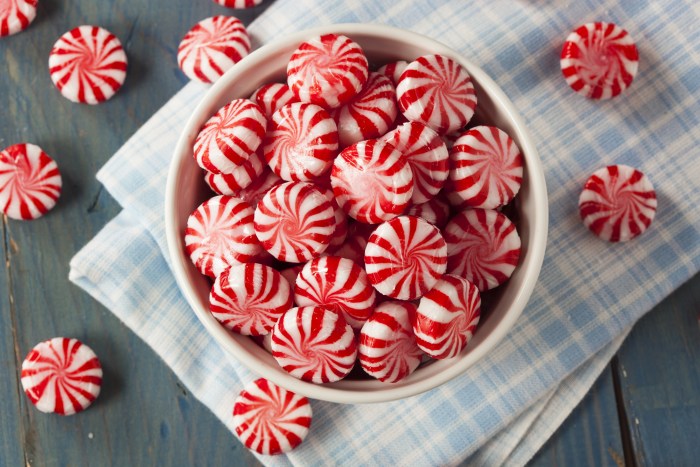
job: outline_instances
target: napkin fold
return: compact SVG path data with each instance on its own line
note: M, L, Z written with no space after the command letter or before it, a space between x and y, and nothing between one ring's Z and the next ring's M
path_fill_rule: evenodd
M539 148L549 189L551 224L546 257L537 287L519 322L493 352L462 376L430 392L401 401L369 406L313 402L314 420L310 437L288 456L260 458L267 464L455 464L468 459L477 464L523 464L533 455L583 397L634 324L647 311L700 269L700 164L697 160L700 89L700 36L687 34L698 22L700 11L691 1L605 0L594 6L587 2L490 0L446 1L367 0L337 3L331 0L277 0L249 28L255 46L287 33L324 24L346 22L373 22L406 28L440 40L471 59L493 77L520 110ZM169 162L181 129L207 88L193 82L184 87L135 134L98 173L98 178L124 209L71 262L70 279L109 308L161 356L194 395L209 407L232 430L230 410L239 387L256 376L225 355L201 326L179 292L169 268L163 221L164 189ZM600 20L614 22L628 30L641 50L638 78L623 95L610 101L590 101L569 90L559 72L558 55L566 35L580 23ZM631 242L616 245L599 240L581 225L576 202L585 179L598 167L616 163L631 164L646 173L656 188L659 204L657 216L648 232Z

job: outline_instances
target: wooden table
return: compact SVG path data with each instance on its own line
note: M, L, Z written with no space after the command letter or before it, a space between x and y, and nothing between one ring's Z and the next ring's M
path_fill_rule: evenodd
M224 426L182 386L161 360L114 316L67 280L69 259L120 210L95 179L96 172L136 129L186 82L175 61L178 41L194 22L214 14L234 14L248 23L270 3L245 12L223 9L209 0L76 0L69 2L41 0L38 18L28 31L0 40L0 147L24 141L38 144L57 160L63 174L64 190L57 208L44 218L29 223L2 219L3 266L0 270L0 287L5 293L0 300L0 458L0 465L243 465L255 461ZM697 320L700 309L700 276L695 277L642 320L586 398L533 461L533 465L610 465L628 463L689 465L700 459L700 334ZM59 335L75 337L87 342L103 359L106 383L95 407L75 417L44 416L28 404L19 384L19 368L26 353L36 342ZM127 83L113 100L98 106L76 105L61 97L51 84L46 63L51 46L61 34L79 24L97 24L108 28L122 40L130 60Z

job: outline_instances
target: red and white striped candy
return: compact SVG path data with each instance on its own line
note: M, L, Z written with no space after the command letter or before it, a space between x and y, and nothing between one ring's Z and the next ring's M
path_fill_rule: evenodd
M334 311L341 314L347 323L355 329L360 329L373 312L375 300L375 293L364 270L350 259L333 256L326 256L309 261L296 278L294 293L294 301L299 306L320 306Z
M214 2L225 7L237 9L242 9L254 7L262 3L263 0L214 0Z
M391 144L400 151L412 169L414 182L414 188L411 201L415 204L424 203L435 197L442 188L449 174L449 154L445 144L438 134L420 122L407 122L386 134L381 139Z
M246 29L242 22L233 16L214 16L205 19L194 25L185 35L179 45L177 57L178 65L188 78L205 83L213 83L229 69L249 53L250 49L250 40Z
M433 197L430 201L424 203L411 205L406 211L405 214L422 218L442 230L449 220L450 210L448 203L442 199L442 196Z
M209 296L211 313L217 320L229 330L245 335L263 335L268 333L282 314L293 307L291 287L280 273L268 266L256 263L247 263L230 267L224 271L216 278Z
M299 102L294 94L286 84L278 83L270 83L261 86L251 95L250 100L257 103L264 112L269 120L277 110L288 104Z
M454 216L450 221L443 232L444 237L447 244L448 264L447 273L463 277L473 283L482 291L491 289L505 282L512 274L519 261L521 241L514 224L504 215L497 211L475 208L465 210Z
M253 223L254 211L248 203L239 199L227 196L216 196L202 203L188 218L185 239L186 251L194 264L202 274L215 278L230 266L254 261L262 256L265 252L256 237Z
M409 375L417 368L421 361L423 353L417 345L413 329L417 306L410 302L388 301L376 307L375 311L361 329L358 349L359 359L362 367L367 374L383 382L392 383L400 381Z
M252 206L256 206L265 194L274 186L284 182L264 164L261 175L254 179L252 183L245 188L236 191L232 191L229 177L225 174L213 174L206 172L205 180L212 190L219 194L221 194L235 197L247 202Z
M312 418L312 410L308 399L286 390L263 378L260 378L248 384L235 400L233 411L233 422L237 436L246 447L262 455L272 455L289 452L302 443L308 433Z
M37 0L2 0L0 3L0 37L12 35L24 30L32 23L36 16Z
M586 183L579 199L580 214L585 226L602 239L613 242L627 241L636 237L644 232L649 227L655 216L657 205L657 198L651 182L643 173L632 167L624 165L612 165L598 170L592 174Z
M447 246L438 228L424 220L413 216L400 216L378 226L369 239L365 252L365 266L368 277L373 286L381 293L389 297L404 300L412 300L420 297L433 287L440 277L445 273L447 265Z
M259 106L247 99L235 99L221 109L204 124L195 140L194 147L194 157L200 167L212 173L231 173L246 162L256 151L261 144L266 131L267 120Z
M335 196L331 188L326 188L317 184L316 188L323 192L329 201L334 211L335 225L334 231L326 252L332 249L340 248L345 242L348 232L348 220L346 215L342 208L340 208L335 199Z
M333 110L333 117L337 123L341 148L345 147L363 140L376 138L386 133L395 121L398 111L395 88L390 79L378 73L370 73L367 82L361 91L348 103Z
M264 147L264 156L272 170L283 179L289 181L309 181L329 170L338 151L338 129L334 120L322 107L313 104L303 103L293 103L281 107L272 117L271 124L266 136Z
M401 75L405 69L409 62L401 60L386 64L380 67L376 72L390 78L394 86L398 85L399 80Z
M272 354L282 368L296 378L316 383L327 383L341 380L352 370L357 356L357 349L354 332L341 315L325 308L313 306L291 308L280 318L273 329L271 339Z
M457 140L450 153L451 168L450 175L452 192L467 206L491 209L508 204L519 191L523 176L523 159L518 147L509 135L496 127L488 126L477 126L462 134Z
M468 280L451 274L446 274L421 300L418 307L414 328L417 344L426 353L436 359L442 359L451 358L459 354L466 346L473 335L480 318L481 300L478 288Z
M84 410L92 404L100 393L103 373L100 362L93 350L75 338L56 337L38 344L30 351L22 363L21 382L24 391L36 408L42 412L63 415L71 415Z
M411 168L398 150L388 143L377 140L369 140L357 143L343 150L334 162L331 177L331 183L338 203L352 218L365 223L379 223L397 216L405 210L412 196L414 183Z
M607 99L617 96L631 84L637 73L639 60L637 47L627 31L612 23L596 22L582 25L572 32L567 38L562 50L560 63L562 71L567 83L576 92L592 99Z
M21 220L35 219L43 215L54 207L61 193L62 181L58 167L54 160L39 147L28 143L22 143L8 147L0 152L0 211L11 218Z
M447 134L465 126L473 116L477 102L476 93L469 73L458 63L442 55L425 55L410 63L403 72L397 87L398 103L402 112L409 120L421 122L440 134Z
M218 194L233 195L247 188L257 181L266 167L266 164L259 148L258 150L250 155L249 158L240 165L234 168L232 172L224 174L220 173L216 174L206 171L205 180L209 187Z
M290 88L301 101L316 104L327 109L339 107L347 102L360 92L368 77L368 63L363 51L359 45L346 36L334 34L326 34L309 39L302 43L292 55L287 67L288 83Z
M287 182L272 188L258 204L254 217L255 232L262 246L273 256L281 261L292 262L304 262L320 255L327 247L332 237L335 226L335 218L332 206L326 196L311 183L301 182Z
M54 84L63 96L72 101L78 103L97 104L113 97L125 81L127 68L127 57L118 38L106 29L96 26L83 25L75 28L61 36L54 45L49 56L49 68L50 76Z

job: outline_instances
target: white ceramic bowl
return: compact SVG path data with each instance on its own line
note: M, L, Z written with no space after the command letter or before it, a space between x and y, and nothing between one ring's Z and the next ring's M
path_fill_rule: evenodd
M463 373L473 364L489 353L512 327L528 301L537 279L542 264L547 236L548 204L543 170L534 145L517 111L495 82L478 67L446 46L419 34L385 26L360 24L344 24L327 26L290 35L260 48L236 65L214 84L194 111L179 140L170 168L166 191L165 214L167 239L173 272L183 294L206 329L221 346L249 369L281 386L307 397L341 403L368 403L401 399L432 389ZM520 263L509 281L498 288L491 298L476 332L466 349L456 358L433 362L418 369L406 379L396 384L387 384L374 380L347 380L325 385L317 385L296 379L282 370L271 356L249 338L230 333L215 320L208 310L209 282L192 265L184 249L184 232L188 215L210 195L203 179L203 174L192 157L193 143L201 125L221 107L235 98L247 97L263 83L286 80L286 65L291 54L298 45L309 37L331 32L347 35L362 46L371 64L377 65L388 61L402 59L410 61L424 54L443 54L461 63L472 75L478 96L477 115L480 121L497 126L505 131L518 143L525 160L525 175L517 206L519 220L517 224L522 241Z

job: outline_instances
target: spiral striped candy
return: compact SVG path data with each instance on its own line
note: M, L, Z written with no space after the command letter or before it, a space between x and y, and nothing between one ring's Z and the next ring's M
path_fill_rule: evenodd
M326 34L309 39L302 43L292 55L287 67L288 84L290 88L301 101L316 104L327 109L339 107L347 102L360 92L368 78L368 63L363 51L359 45L346 36L334 34Z
M412 300L420 297L433 287L438 280L445 272L447 264L447 247L439 229L422 219L412 216L400 216L378 226L369 239L365 252L366 272L371 283L379 292L389 297L404 300Z
M224 271L216 278L209 296L211 313L217 320L229 330L245 335L263 335L270 332L278 318L285 312L293 307L291 287L280 273L268 266L256 263L247 263L230 267Z
M346 322L355 329L360 329L374 311L375 293L364 270L350 259L333 256L325 256L310 261L306 264L296 279L294 297L295 303L299 306L320 306L334 311L342 315Z
M308 399L286 390L263 378L260 378L246 385L244 389L235 400L233 411L233 422L237 436L246 447L262 455L273 455L289 452L302 443L308 433L312 419L312 410Z
M255 232L262 246L273 256L281 261L292 262L303 262L320 255L327 247L331 239L335 226L335 218L332 206L326 196L311 183L299 182L286 182L271 189L258 204L254 217Z
M310 181L329 170L338 151L338 129L335 122L325 110L317 105L305 103L293 103L281 107L272 117L270 128L266 136L264 147L264 156L272 170L283 179L289 181Z
M357 356L357 349L354 332L341 315L325 308L313 306L291 308L280 318L273 329L271 337L272 354L282 368L296 378L316 383L327 383L341 380L352 370Z
M417 121L426 125L441 135L449 133L465 126L473 116L477 102L476 93L469 73L458 63L442 55L425 55L410 63L403 72L397 87L398 103L405 117L412 121Z
M421 300L418 307L414 327L414 331L418 347L433 358L440 359L452 358L459 354L466 346L473 335L480 318L481 300L478 288L467 279L446 273L441 279Z
M358 350L360 364L366 373L382 382L395 383L402 380L408 376L417 368L421 361L423 353L417 345L415 336L413 332L413 325L418 307L410 302L388 301L376 307L375 311L361 329Z
M286 84L278 83L270 83L261 86L251 95L250 100L258 104L265 114L269 120L277 110L284 106L298 101L294 94Z
M448 265L447 269L448 273L463 277L476 285L482 291L491 289L503 283L512 275L520 257L521 241L514 224L504 215L497 211L475 208L463 211L452 218L443 232L444 238L447 243Z
M579 199L580 214L585 226L602 239L613 242L627 241L636 237L644 232L649 227L655 216L657 205L657 198L651 182L643 173L636 169L625 165L612 165L598 170L592 174L586 183Z
M597 22L585 24L579 27L568 36L562 50L560 63L562 71L568 85L576 92L592 99L609 99L618 95L630 85L635 77L638 69L639 58L637 48L627 31L612 23Z
M252 206L256 206L265 194L274 186L284 182L264 164L261 174L252 181L252 183L245 188L235 191L231 190L233 183L229 184L230 180L226 174L213 174L206 172L205 180L211 189L216 193L235 197L247 202Z
M441 229L446 225L449 219L450 211L448 203L444 200L442 196L433 197L430 201L424 203L411 205L406 211L405 215L415 216L423 219Z
M230 8L238 9L242 9L254 7L262 3L262 0L214 0L214 2L222 6Z
M240 165L234 168L232 172L224 174L220 173L216 174L210 172L206 172L205 177L205 181L212 190L219 194L232 195L238 193L252 185L262 174L266 166L265 161L259 150L250 155L249 158Z
M2 0L4 4L0 4L0 37L12 35L24 30L32 23L36 16L37 4L37 0Z
M127 68L127 57L118 38L106 29L96 26L83 25L75 28L61 36L54 45L49 56L49 68L50 76L54 84L63 96L72 101L78 103L97 104L113 97L125 81Z
M391 62L382 66L378 70L377 68L377 73L381 74L389 78L395 86L398 85L401 75L409 63L400 59L399 61Z
M495 127L489 126L477 126L462 134L457 140L450 153L451 168L450 175L452 192L461 200L463 206L491 209L508 204L519 191L523 176L523 158L517 146L507 133Z
M267 120L259 106L247 99L235 99L221 109L204 124L195 140L193 153L196 161L200 167L212 173L230 173L246 162L261 144L266 131Z
M407 206L412 196L414 183L410 166L396 149L388 143L377 140L368 140L359 142L343 150L335 160L331 174L331 182L338 204L353 218L361 222L376 224L390 219L402 213Z
M100 393L103 373L100 362L93 350L76 339L57 337L38 344L30 351L22 363L21 378L22 387L32 403L42 412L64 415L71 415L86 409L93 403Z
M230 266L255 261L265 252L255 236L253 220L254 212L248 203L239 199L227 196L216 196L202 203L188 218L185 236L185 243L186 251L195 266L199 269L202 274L215 278Z
M11 218L21 220L35 219L43 215L54 207L61 193L62 185L62 179L57 165L54 160L39 147L28 143L21 143L9 147L0 152L0 211Z

